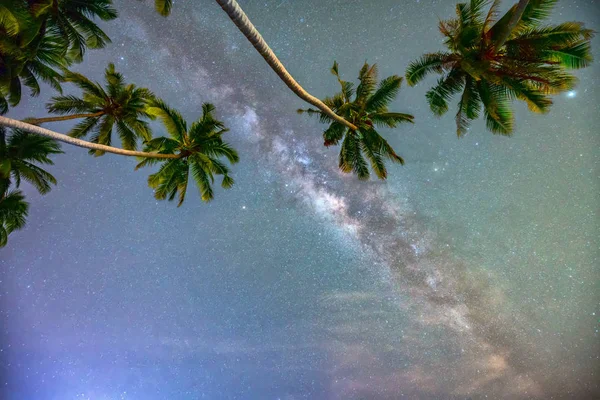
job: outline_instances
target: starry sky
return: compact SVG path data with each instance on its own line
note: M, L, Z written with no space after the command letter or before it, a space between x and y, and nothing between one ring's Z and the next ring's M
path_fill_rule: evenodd
M423 94L436 81L433 77L414 88L404 87L391 109L416 115L416 124L382 132L407 163L405 167L391 165L388 181L362 182L337 170L337 149L322 147L323 124L294 112L305 105L284 86L214 1L176 1L170 18L157 16L149 2L115 1L121 18L101 25L113 41L106 49L89 51L77 70L99 81L108 62L114 62L128 81L151 89L191 121L201 116L200 104L211 101L231 131L226 136L243 158L233 169L237 183L232 190L217 189L214 201L205 205L192 188L183 206L155 200L146 184L148 171L134 171L135 160L112 155L93 158L85 150L66 146L51 170L60 184L42 198L29 186L23 187L31 205L27 228L13 234L0 255L0 397L9 400L36 399L412 399L580 399L600 397L600 216L600 93L600 63L576 73L582 82L573 93L556 96L550 115L533 115L520 103L515 105L516 131L512 138L493 136L478 120L464 139L456 139L453 111L441 118L431 116ZM437 19L453 16L454 0L331 0L239 0L242 7L294 77L312 94L321 98L339 89L328 68L337 59L343 79L353 80L365 59L380 66L380 77L404 73L408 63L424 52L443 49ZM596 0L562 0L557 6L551 22L581 20L591 29L600 30L600 14ZM10 117L46 116L43 105L52 92L47 88L41 98L26 98ZM50 127L65 133L71 125L57 122ZM598 37L593 42L595 59L600 58Z

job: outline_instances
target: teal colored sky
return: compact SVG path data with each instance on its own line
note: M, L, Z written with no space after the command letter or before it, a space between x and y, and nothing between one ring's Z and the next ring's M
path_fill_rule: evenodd
M491 135L479 120L460 141L455 136L454 107L442 119L431 115L424 96L435 77L411 89L405 85L391 109L415 115L416 124L382 132L407 163L390 167L387 182L360 182L337 171L337 149L322 147L323 124L294 112L304 105L278 79L215 2L177 2L167 20L155 14L149 2L116 1L121 18L102 26L114 42L104 50L89 51L77 70L99 81L108 62L114 62L127 81L150 88L191 121L199 116L201 103L211 101L231 131L226 136L243 158L234 168L237 185L229 191L217 190L214 202L204 205L192 189L183 206L155 200L145 182L149 171L134 171L135 161L115 156L90 157L85 150L66 146L51 170L60 183L43 198L30 187L23 188L32 207L26 228L13 234L0 254L1 392L5 399L417 399L583 399L599 397L600 261L600 135L600 63L576 73L581 83L571 95L559 95L549 115L533 115L523 103L515 104L516 130L512 138ZM339 89L329 69L335 58L345 79L355 79L364 60L379 64L380 77L404 73L408 63L423 53L443 49L437 19L453 17L455 2L449 0L379 1L247 0L239 3L291 73L312 94L321 98ZM578 20L599 31L600 13L596 0L561 0L550 22ZM44 103L52 93L47 87L40 98L26 98L9 116L45 116ZM600 40L592 41L595 58L600 58ZM71 126L65 122L51 127L65 133Z

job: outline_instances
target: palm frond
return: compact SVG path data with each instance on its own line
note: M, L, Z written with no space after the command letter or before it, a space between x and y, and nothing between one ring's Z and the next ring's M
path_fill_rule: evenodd
M331 123L329 127L323 132L324 145L327 147L338 144L341 139L342 139L347 128L340 123L336 121L336 122Z
M206 202L211 201L214 197L214 193L211 186L211 180L210 176L206 170L202 168L198 162L192 162L190 167L192 172L192 175L198 186L201 194L201 199Z
M88 134L93 131L93 130L97 125L101 118L95 117L88 117L79 122L69 131L68 135L75 138L80 138L84 137Z
M56 96L51 98L51 101L46 104L46 108L49 113L57 114L61 115L77 113L93 113L98 111L93 104L90 103L73 95L65 95L63 96Z
M378 75L378 68L376 64L370 65L365 62L359 73L359 77L358 78L360 82L356 89L356 95L355 102L360 104L364 104L369 96L371 96L375 89L377 83Z
M461 91L465 83L465 74L457 68L453 68L445 77L439 79L437 85L427 92L426 97L433 113L438 116L443 115L448 109L448 102L452 97L452 96Z
M172 7L172 0L155 0L155 8L158 13L162 16L166 17L170 15Z
M414 123L414 116L409 114L393 112L385 112L381 113L376 113L369 115L374 124L378 126L385 127L394 128L398 126L398 124L405 122Z
M553 9L557 2L557 0L529 0L528 4L523 13L515 29L518 32L522 30L537 26L539 26L542 22L550 17Z
M474 81L470 76L466 76L464 90L458 105L458 111L455 118L457 127L457 136L460 137L466 133L471 121L478 118L481 110L481 100Z
M452 57L450 53L439 52L435 53L429 53L410 63L406 72L407 83L412 87L425 78L425 76L432 72L440 74L448 67L451 62Z
M169 107L162 99L157 99L150 104L146 111L149 114L159 118L165 127L168 133L173 139L180 140L182 136L187 130L186 122L178 111Z
M382 79L377 90L367 101L365 109L367 111L377 111L386 107L398 94L400 90L402 79L402 77L395 75Z
M478 92L483 103L484 107L484 116L486 120L486 127L494 133L510 136L513 132L514 120L506 89L501 86L490 84L484 81L480 81L478 87Z

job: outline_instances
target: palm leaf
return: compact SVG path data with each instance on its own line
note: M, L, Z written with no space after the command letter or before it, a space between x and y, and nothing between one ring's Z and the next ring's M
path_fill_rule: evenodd
M157 99L150 104L152 105L146 109L147 113L160 119L166 129L168 134L175 140L180 140L187 129L185 121L179 112L171 108L165 104L163 100Z
M172 0L155 0L155 8L157 12L161 15L165 17L170 15L172 7Z
M478 118L481 110L481 100L474 81L470 76L466 76L464 90L458 105L458 111L455 118L457 127L457 136L460 137L465 134L470 124L470 121Z
M376 111L384 108L398 95L401 85L402 77L395 75L386 78L381 81L377 90L367 101L365 109L367 111Z
M441 74L450 62L451 58L451 53L436 52L438 53L429 53L424 55L417 60L410 63L407 69L406 74L407 81L410 86L414 86L423 79L424 79L427 74L433 72Z
M427 92L426 97L433 113L438 116L443 115L448 109L448 100L455 94L461 91L464 86L465 79L464 74L459 68L454 68L444 77L439 79L437 85Z
M387 112L381 113L370 114L370 119L378 126L393 128L397 127L399 123L407 122L414 123L414 116L407 114L403 113Z

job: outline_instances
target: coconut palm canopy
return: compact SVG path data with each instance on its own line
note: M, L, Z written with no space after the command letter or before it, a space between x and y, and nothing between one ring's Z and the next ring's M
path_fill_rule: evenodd
M430 72L443 75L426 96L431 109L438 116L447 113L449 100L460 93L456 122L458 136L465 134L471 121L478 118L482 111L488 129L494 133L509 135L514 131L514 119L510 104L513 99L525 101L532 112L547 113L552 103L550 95L572 90L578 81L568 70L587 67L592 61L590 42L593 32L579 22L567 22L556 25L544 25L557 0L530 0L516 24L511 25L511 18L518 8L517 3L498 19L499 0L472 0L468 3L461 3L456 6L457 18L439 22L439 29L445 38L446 52L428 53L410 64L406 73L408 83L413 86L424 79Z
M36 18L41 19L41 35L46 27L56 29L67 45L67 57L73 61L80 63L87 48L97 49L105 47L110 42L110 38L104 33L92 19L97 18L103 21L109 21L117 18L117 11L112 5L112 0L34 0L29 2L30 13Z
M49 157L53 155L63 153L58 143L51 139L19 130L12 130L8 136L6 128L0 126L0 179L3 183L2 193L12 183L17 187L19 187L23 179L33 185L42 195L51 190L51 184L56 184L55 177L36 164L49 165L53 165L53 161Z
M146 110L148 104L154 97L153 93L148 89L136 87L132 84L125 84L123 76L115 70L115 66L111 62L105 70L105 88L100 84L89 79L82 74L65 71L64 78L66 82L70 82L83 91L82 96L67 95L53 97L47 105L48 112L66 116L33 119L29 122L37 124L76 118L83 119L68 132L70 136L78 138L84 137L91 133L91 142L107 145L111 145L114 129L121 140L124 149L136 150L138 138L146 141L151 139L151 133L148 123L145 119L154 118ZM103 151L91 150L90 154L103 155Z
M229 167L220 159L224 157L232 164L239 162L239 157L236 151L227 143L223 140L222 136L227 130L222 122L214 117L215 107L211 104L206 103L202 105L202 116L188 127L186 122L179 112L171 108L161 100L157 100L147 109L149 113L159 118L170 136L154 138L145 144L144 151L180 155L179 159L162 160L145 158L137 165L136 169L146 166L161 163L160 169L155 173L150 175L148 181L149 186L154 189L155 198L161 200L167 199L172 201L178 194L178 208L185 199L190 176L195 180L200 190L202 200L207 202L213 199L214 195L212 187L216 175L222 176L221 187L226 188L231 188L235 182L229 174Z
M299 113L305 113L318 116L321 122L330 124L328 128L323 132L324 146L338 145L342 141L339 158L339 166L342 171L348 173L353 172L361 179L368 179L370 175L367 160L378 178L383 179L387 178L387 171L384 160L387 159L397 163L403 164L404 160L398 155L384 138L377 132L376 128L395 128L402 122L413 122L414 117L409 114L388 111L388 106L396 97L400 89L402 77L395 75L385 78L377 86L378 74L377 64L370 65L365 63L359 73L359 84L355 89L353 83L340 79L338 63L334 62L331 72L338 80L342 90L333 96L325 98L323 102L337 114L356 126L358 130L354 131L336 121L320 110L311 108L298 110Z
M81 62L86 48L101 48L111 41L92 19L96 18L106 21L116 18L117 14L110 0L93 0L89 1L69 0L5 0L0 6L0 114L6 113L9 105L16 106L21 98L22 86L29 87L33 96L40 94L39 80L43 81L60 91L60 74L57 70L68 66L73 62Z

